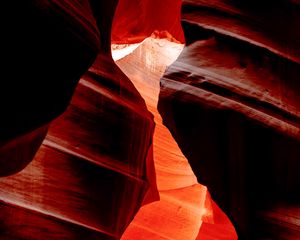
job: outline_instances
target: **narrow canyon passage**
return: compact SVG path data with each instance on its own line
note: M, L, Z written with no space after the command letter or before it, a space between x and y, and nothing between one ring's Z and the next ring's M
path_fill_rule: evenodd
M273 240L300 240L300 30L300 0L263 1L251 0L102 0L22 1L5 1L3 9L10 13L10 18L2 22L3 49L0 132L0 240L237 240Z
M121 70L127 75L144 99L146 103L148 110L153 114L156 125L153 138L153 143L154 159L158 189L160 194L160 201L152 203L141 208L134 220L128 228L123 236L124 240L134 239L134 236L141 236L141 239L179 239L188 239L192 240L197 238L203 219L207 222L213 222L213 215L210 198L206 187L198 183L196 178L187 160L181 151L168 129L163 125L163 121L157 109L158 98L160 90L160 79L164 73L166 67L173 63L181 52L184 46L183 44L172 42L167 39L158 39L151 37L145 40L133 49L127 47L127 51L117 46L113 46L113 56ZM234 232L231 226L223 225L224 229L219 232L223 234L221 239L233 239ZM218 237L215 232L205 237L205 239L213 236Z

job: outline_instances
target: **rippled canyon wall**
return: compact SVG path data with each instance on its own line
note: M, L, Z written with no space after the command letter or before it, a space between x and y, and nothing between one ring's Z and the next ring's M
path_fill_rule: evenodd
M221 240L246 239L296 240L300 238L300 33L300 3L296 0L259 1L215 0L103 0L30 1L18 0L2 2L2 8L11 15L1 21L2 40L0 104L1 108L0 131L0 240L78 239L169 240L217 239ZM113 58L123 51L123 55Z

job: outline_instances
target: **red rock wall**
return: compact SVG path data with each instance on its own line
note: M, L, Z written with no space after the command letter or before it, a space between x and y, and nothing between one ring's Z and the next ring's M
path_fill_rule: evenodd
M1 71L2 75L0 92L1 108L0 131L0 174L5 177L0 178L0 239L38 239L119 239L129 223L145 201L150 202L157 198L152 152L153 116L149 113L143 100L128 78L117 68L110 55L110 33L116 2L90 1L17 1L12 4L4 3L2 8L9 12L14 20L10 25L2 21L3 38ZM45 140L42 145L50 121L51 125ZM94 61L92 68L87 71Z
M111 43L136 43L151 35L156 30L155 36L185 42L180 21L181 1L174 0L66 1L23 1L3 2L3 9L11 14L11 21L1 20L2 38L2 77L0 99L1 108L0 129L0 159L2 176L14 173L27 165L38 151L31 165L19 174L0 179L1 220L0 231L1 239L73 239L118 239L143 202L146 194L150 193L149 202L157 197L153 170L152 147L153 119L140 95L129 80L112 61L110 54ZM216 0L208 1L184 0L183 5L183 24L188 45L176 63L170 67L162 81L160 109L164 121L175 137L191 164L199 182L207 185L217 203L232 219L242 239L253 239L263 237L289 239L300 237L297 211L299 204L299 69L299 1L276 1L272 2ZM217 206L213 204L215 224L203 224L198 237L204 239L213 231L223 234L230 223ZM64 112L69 105L68 110L52 124L45 143L39 148L50 122ZM88 70L100 50L97 61L77 86L80 77ZM75 88L76 92L69 107ZM28 145L33 148L27 152Z
M224 0L208 1L184 0L182 11L183 24L187 45L175 63L169 67L161 81L161 90L158 108L163 118L191 165L200 182L207 186L213 198L234 224L240 239L298 239L300 235L299 229L300 189L299 159L300 153L299 125L300 99L299 31L294 30L299 27L300 11L298 3L294 1L237 1ZM206 226L200 230L199 238L204 240L209 228L214 229L214 225Z
M183 42L184 38L181 26L181 0L120 0L116 12L113 24L112 35L112 39L113 43L134 43L142 41L146 37L150 36L155 30L160 31L167 31L176 39L181 42Z

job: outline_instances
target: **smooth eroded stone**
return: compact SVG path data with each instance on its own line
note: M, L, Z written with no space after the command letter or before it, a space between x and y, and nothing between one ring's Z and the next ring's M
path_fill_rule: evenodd
M112 60L110 52L110 40L111 24L117 1L107 3L99 1L103 8L97 9L94 1L66 1L62 2L52 1L22 1L16 12L17 20L24 18L19 23L20 31L9 29L13 35L5 38L10 49L4 71L11 73L9 81L4 81L0 99L10 104L2 103L4 110L0 133L4 143L8 139L17 143L24 148L33 150L23 154L16 145L4 144L2 155L10 162L16 154L19 162L15 171L20 170L20 164L24 167L34 157L32 163L22 171L14 175L0 179L0 201L19 209L20 219L28 219L28 224L25 230L17 231L16 226L22 226L8 222L0 226L5 230L0 232L0 238L4 239L10 236L23 239L32 239L32 232L36 232L36 238L43 239L49 236L53 239L76 239L75 237L102 239L119 239L141 206L158 199L153 162L152 138L154 127L153 117L148 111L144 101L133 85ZM8 42L22 32L24 36L24 44L15 45L14 41ZM38 148L47 131L48 126L35 132L38 127L53 120L41 148ZM0 220L11 219L14 210L5 210ZM53 234L42 233L43 225L49 223ZM40 221L35 230L32 223L38 219L34 214L40 215ZM7 166L11 169L14 163L8 164L4 161L3 169ZM23 212L28 212L29 216L24 216ZM28 161L23 164L24 156ZM100 28L101 38L97 28ZM8 175L5 169L3 175ZM86 72L94 61L93 66ZM25 18L30 14L32 18ZM98 55L101 40L101 48Z
M279 6L289 8L289 4L275 5L270 12L264 10L265 16L256 13L246 4L239 7L227 1L184 1L183 10L183 24L187 45L176 62L168 68L161 82L161 89L158 107L165 124L169 128L184 154L188 159L199 182L207 186L214 200L230 218L235 226L240 239L259 239L263 238L280 239L297 239L299 235L299 216L300 196L300 160L300 100L299 87L300 66L297 59L298 49L291 43L288 53L280 43L281 39L274 33L290 31L295 23L282 11L283 21L282 25L278 25L280 29L265 29L271 20L252 31L250 27L255 22L248 22L249 19L260 21L267 18L274 19L274 13L280 10ZM247 16L246 20L231 14L238 9L241 16ZM296 42L300 40L296 33L291 41ZM291 211L295 212L295 217L289 218ZM299 15L292 16L297 19ZM246 39L244 33L248 34Z

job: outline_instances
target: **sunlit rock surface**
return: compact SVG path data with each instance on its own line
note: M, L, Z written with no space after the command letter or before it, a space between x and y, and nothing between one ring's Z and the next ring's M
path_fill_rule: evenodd
M163 124L162 119L157 109L157 105L160 88L160 79L164 72L166 67L174 61L181 52L183 45L172 42L166 39L161 39L149 38L144 41L134 50L123 58L117 61L118 65L134 84L145 100L148 108L153 114L156 125L153 139L154 149L154 159L158 189L161 197L161 200L141 208L134 220L124 234L123 239L134 239L134 236L143 236L144 240L151 236L151 239L196 239L203 221L214 226L212 232L205 230L204 239L215 237L219 239L234 239L235 235L234 230L224 213L212 202L205 186L198 184L195 176L187 160L183 154L169 131ZM118 49L112 52L117 60L123 53Z
M49 239L119 239L127 227L123 238L127 240L146 239L236 239L235 231L223 211L230 217L241 239L299 239L299 92L299 1L287 1L183 0L111 0L23 1L3 2L3 9L10 13L10 18L2 20L2 57L5 61L2 67L0 147L0 176L9 175L21 170L30 162L39 149L32 163L20 173L0 179L0 238L5 240L18 239L32 240ZM126 52L128 48L118 45L123 52L118 63L127 76L114 63L110 55L111 44L138 44ZM180 21L180 6L187 45L180 57L167 71L159 83L166 66L172 63L181 50L184 39ZM51 125L43 145L39 147L46 134L50 122L60 115ZM92 68L84 76L83 74L99 54ZM157 112L157 103L160 91L159 109L162 116ZM157 184L161 201L151 202L158 199ZM207 185L212 198L205 187L197 182ZM152 39L141 42L152 34ZM154 39L166 37L169 41ZM70 106L70 99L76 87ZM157 126L154 131L154 120Z
M162 120L156 108L160 89L159 85L159 81L167 65L171 64L181 52L183 45L170 42L166 39L162 39L148 38L130 54L118 61L117 64L130 79L146 101L147 107L153 114L156 125L153 138L153 149L157 183L161 201L153 203L142 208L124 235L122 239L134 239L135 236L139 236L143 239L148 239L151 235L151 239L195 239L199 230L204 212L204 203L206 196L206 187L197 184L197 181L186 159L181 152L168 129L162 124Z

